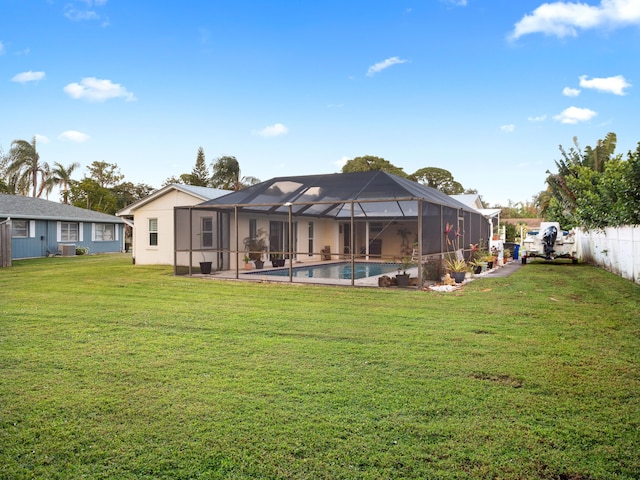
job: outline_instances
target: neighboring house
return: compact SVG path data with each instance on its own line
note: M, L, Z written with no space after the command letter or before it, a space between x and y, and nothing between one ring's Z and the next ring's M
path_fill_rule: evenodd
M214 270L240 269L244 255L249 253L246 245L264 238L265 249L261 253L265 262L274 258L290 258L297 262L315 262L331 259L376 258L390 261L413 256L443 255L455 247L466 250L471 244L489 236L490 221L478 211L437 190L385 172L372 171L349 173L275 178L194 206L175 209L176 235L176 273L192 273L201 261L212 262Z
M487 218L491 220L491 230L488 238L489 240L493 239L495 235L498 235L499 231L500 217L501 209L486 209L479 194L460 194L458 195L452 195L451 197L477 210Z
M174 206L189 206L201 203L229 193L230 191L203 187L179 184L169 184L138 201L116 212L117 216L132 220L133 241L132 243L134 264L157 264L174 265Z
M76 247L87 247L90 253L110 253L123 251L124 225L122 220L114 216L65 204L37 198L16 195L0 194L0 223L11 224L11 258L16 259L40 257L56 254L73 255Z

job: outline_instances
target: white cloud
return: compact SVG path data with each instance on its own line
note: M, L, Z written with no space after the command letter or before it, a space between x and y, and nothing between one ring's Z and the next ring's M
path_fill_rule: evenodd
M18 83L24 83L42 80L45 78L45 72L37 72L29 71L27 72L23 72L16 75L10 80Z
M602 27L615 28L630 25L640 25L640 2L636 0L601 0L600 5L591 5L584 3L562 2L545 3L536 8L532 13L524 16L515 26L510 38L514 40L528 34L541 33L548 35L554 35L558 37L577 36L578 30L584 30Z
M528 120L532 122L542 122L546 120L547 116L546 114L544 115L533 117L528 117Z
M631 87L631 84L627 82L623 76L621 75L605 78L595 78L588 80L586 75L578 77L580 78L580 86L584 88L591 88L599 91L611 93L622 96L626 95L625 88Z
M565 87L561 93L565 96L572 97L576 97L580 95L581 91L581 90L568 87Z
M372 76L377 73L385 69L397 64L402 64L407 62L407 60L401 59L397 57L391 57L381 62L375 64L370 67L369 68L366 75L368 76Z
M80 143L84 142L90 139L90 136L79 131L69 130L71 131L66 131L59 135L58 139L65 140Z
M591 119L597 115L596 112L587 108L581 108L572 106L564 110L559 114L553 117L556 120L562 123L567 124L576 124L579 122L587 121Z
M288 128L284 125L280 123L277 123L266 127L258 131L254 131L255 134L265 137L274 137L286 134L288 132Z
M0 43L0 55L3 55L5 52L5 47L3 42L1 40Z
M467 4L467 0L446 0L446 3L448 3L452 4L456 6L466 6Z
M98 13L93 7L103 7L107 2L107 0L83 0L79 2L77 0L75 4L70 3L65 6L65 12L64 14L69 20L78 22L83 21L102 20L102 26L109 26L109 19ZM80 4L76 8L76 4Z
M37 144L38 143L46 143L44 144L50 143L50 142L49 138L43 135L37 134L35 136Z
M505 124L507 125L502 125L500 128L501 131L505 133L512 133L515 129L515 125L511 124Z
M64 91L70 96L75 99L83 99L96 102L102 102L112 98L123 98L127 101L135 101L136 99L133 93L127 91L127 89L119 84L113 84L110 80L98 79L94 77L83 78L80 83L71 83L64 87Z

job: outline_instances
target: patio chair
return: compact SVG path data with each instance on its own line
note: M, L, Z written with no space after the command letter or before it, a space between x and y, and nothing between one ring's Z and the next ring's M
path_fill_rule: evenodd
M331 260L331 251L330 246L327 245L321 250L322 260Z

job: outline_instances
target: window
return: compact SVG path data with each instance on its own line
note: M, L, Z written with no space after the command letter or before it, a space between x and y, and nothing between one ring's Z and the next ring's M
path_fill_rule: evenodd
M115 238L115 224L95 224L95 241L113 241Z
M29 236L29 222L26 220L11 220L12 228L12 237L18 237L25 238Z
M312 257L314 250L314 223L309 221L308 226L308 255Z
M213 221L212 217L203 217L202 220L201 236L202 248L213 248Z
M150 218L149 221L149 245L152 246L158 246L158 219L156 218Z
M249 219L249 238L253 240L257 238L257 220L255 219Z
M79 232L78 223L64 222L60 222L60 241L79 241L78 232Z

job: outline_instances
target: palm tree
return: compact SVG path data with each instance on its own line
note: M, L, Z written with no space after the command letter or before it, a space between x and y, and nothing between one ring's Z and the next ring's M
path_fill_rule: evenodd
M72 180L71 176L75 169L79 168L80 166L79 162L74 162L66 167L58 162L54 162L54 166L51 179L53 185L60 187L62 196L63 203L68 204L69 202L69 186Z
M234 156L224 156L217 159L213 165L213 174L209 183L215 188L237 191L260 182L258 178L251 176L241 176L239 163Z
M14 140L9 153L11 162L7 169L10 176L15 175L16 190L25 193L28 191L27 185L32 186L32 197L39 197L45 188L38 189L38 177L41 177L42 183L46 183L46 177L49 170L48 164L44 163L40 163L39 155L36 149L36 139L34 135L31 143L24 140Z

